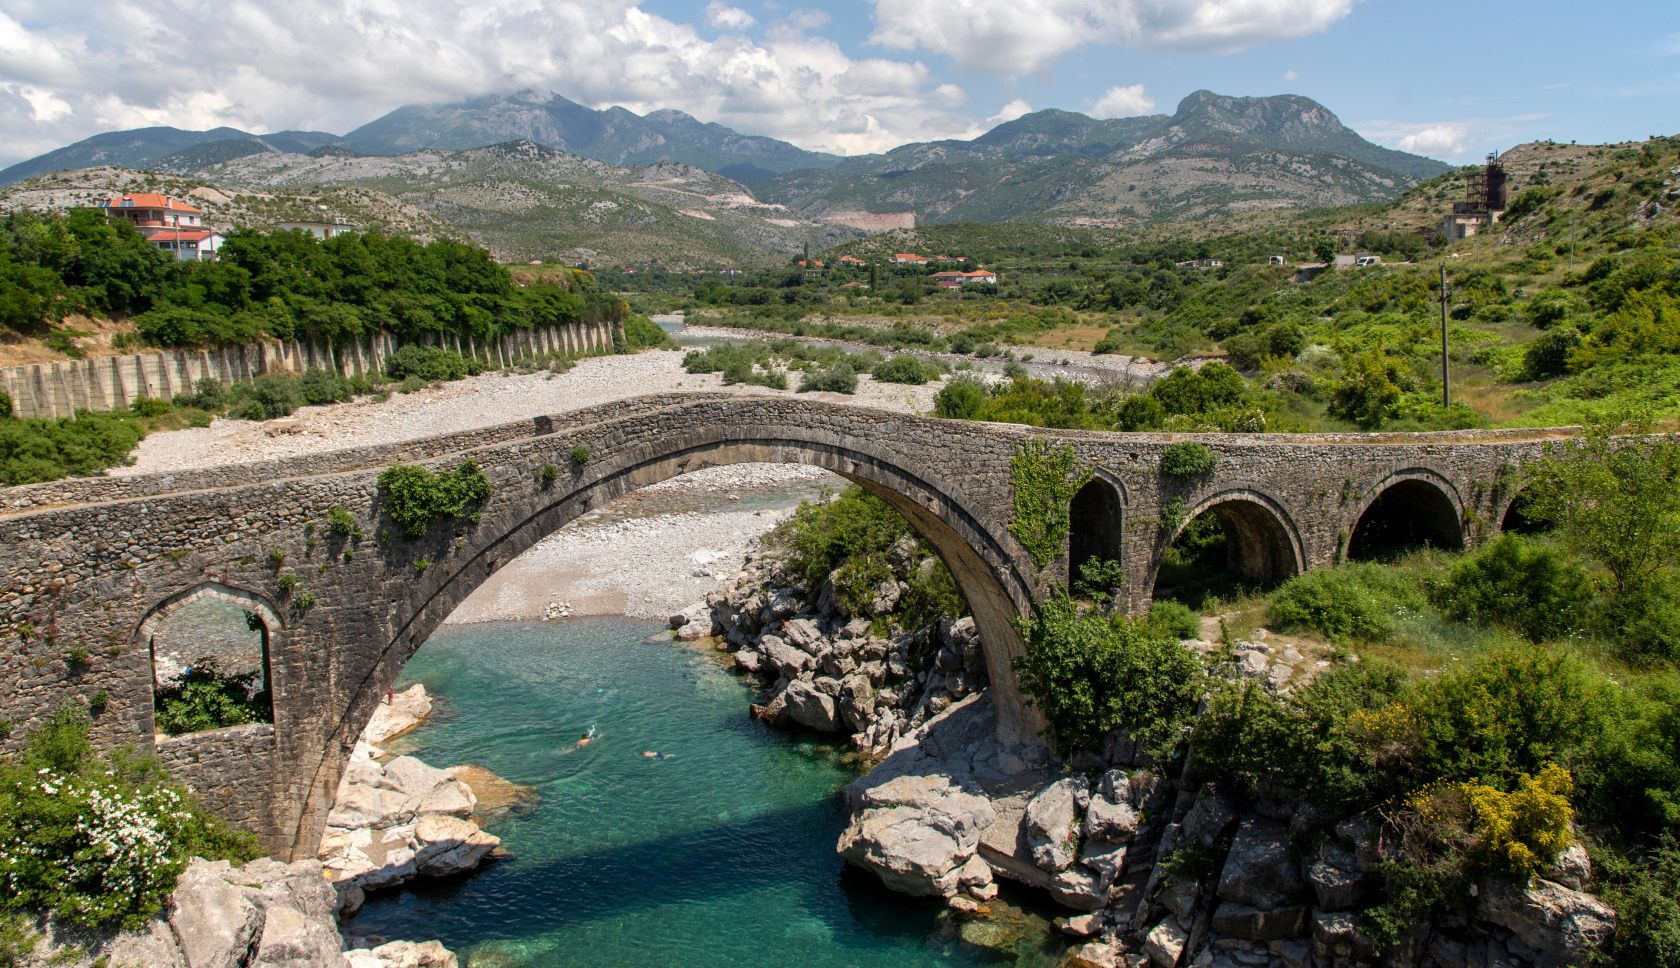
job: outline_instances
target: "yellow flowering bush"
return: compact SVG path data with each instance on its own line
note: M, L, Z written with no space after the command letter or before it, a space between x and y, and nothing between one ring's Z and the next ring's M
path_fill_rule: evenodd
M1516 790L1507 793L1486 785L1467 784L1462 788L1473 813L1472 828L1477 837L1475 855L1479 866L1524 883L1551 864L1570 842L1570 824L1573 814L1569 796L1573 790L1572 774L1555 763L1547 763L1536 778L1519 773Z

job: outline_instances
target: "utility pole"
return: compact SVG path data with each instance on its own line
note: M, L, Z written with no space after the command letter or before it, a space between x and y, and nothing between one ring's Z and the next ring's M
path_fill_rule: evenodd
M1441 304L1442 394L1442 405L1444 410L1450 407L1448 340L1448 294L1446 266L1444 260L1440 268L1441 289Z

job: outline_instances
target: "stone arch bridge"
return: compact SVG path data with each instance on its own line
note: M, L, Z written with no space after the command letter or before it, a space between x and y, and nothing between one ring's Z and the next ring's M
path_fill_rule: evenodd
M498 568L582 513L640 487L708 466L752 461L812 463L860 484L902 512L942 555L969 600L982 633L1002 739L1030 739L1043 723L1021 697L1009 664L1022 648L1009 622L1067 574L1067 560L1095 554L1124 561L1130 607L1146 608L1162 556L1182 523L1209 509L1226 525L1231 568L1253 580L1273 580L1336 561L1367 512L1439 544L1461 547L1495 531L1514 496L1500 487L1557 432L1456 432L1403 435L1196 435L1221 457L1213 472L1184 482L1158 472L1163 449L1184 436L1060 431L909 416L788 396L711 394L657 396L420 441L173 474L61 481L0 491L0 716L15 725L9 743L59 704L105 695L93 729L98 743L152 749L220 814L257 833L276 854L310 854L318 842L348 750L407 660L461 601ZM263 622L275 722L173 737L154 737L152 672L143 629L166 611L207 595L242 603ZM1012 456L1029 440L1070 447L1095 477L1073 500L1070 549L1041 572L1012 533ZM396 460L448 470L470 456L489 474L495 490L478 519L436 523L423 539L405 543L384 513L375 478ZM334 507L350 512L366 537L359 541L330 531L325 515Z

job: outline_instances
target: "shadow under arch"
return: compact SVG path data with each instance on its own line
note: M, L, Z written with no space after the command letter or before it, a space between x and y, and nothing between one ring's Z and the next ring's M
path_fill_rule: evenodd
M1068 574L1070 582L1078 582L1080 567L1091 557L1118 562L1123 560L1123 511L1125 503L1125 490L1123 485L1098 472L1073 496L1069 509Z
M505 564L589 510L646 486L701 469L743 463L795 463L824 468L876 495L904 516L945 562L970 607L984 647L999 739L1006 742L1035 742L1045 723L1040 713L1021 699L1011 661L1025 651L1011 620L1032 609L1032 580L1020 571L1008 534L996 534L968 507L960 489L930 473L908 470L894 453L852 437L846 444L768 436L757 439L736 438L668 441L656 450L645 444L629 447L605 460L570 487L557 487L532 502L527 514L474 545L472 554L431 585L409 619L398 627L352 693L315 763L303 766L312 777L294 820L293 855L309 856L321 832L346 754L371 718L381 695L420 646L472 592Z
M1438 473L1424 468L1411 468L1390 475L1368 490L1366 498L1353 520L1345 556L1350 559L1376 557L1408 548L1430 546L1457 550L1465 547L1466 541L1462 504L1454 486Z
M1262 492L1245 487L1219 492L1201 499L1187 510L1184 521L1171 537L1175 539L1198 517L1205 513L1213 513L1225 535L1226 570L1243 580L1259 583L1279 582L1305 570L1306 558L1303 543L1293 519L1279 501ZM1150 587L1157 581L1167 551L1173 542L1169 539L1161 544L1152 567Z
M272 710L277 721L283 704L278 700L282 693L274 673L277 664L273 661L277 635L286 628L279 609L264 594L217 580L207 580L170 595L150 607L136 623L130 640L152 652L153 640L159 624L165 618L205 600L215 600L229 603L257 616L261 653L260 663L262 690L268 693ZM155 696L156 685L155 672L152 687ZM154 653L152 663L155 671L156 657Z
M1500 519L1499 533L1513 533L1523 535L1537 535L1550 531L1556 525L1553 521L1533 515L1530 503L1530 491L1525 488L1512 497L1505 507Z

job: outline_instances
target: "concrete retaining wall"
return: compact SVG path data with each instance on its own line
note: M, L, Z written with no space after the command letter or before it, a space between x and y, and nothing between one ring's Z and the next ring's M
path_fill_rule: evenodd
M354 376L383 370L386 358L400 348L392 334L382 332L365 341L336 346L297 341L260 342L244 346L198 351L178 350L120 356L106 356L0 368L0 386L12 398L14 416L47 418L70 417L78 410L103 411L126 408L141 397L167 400L207 377L217 379L224 387L267 373L301 373L312 367ZM509 366L523 358L558 353L577 355L612 351L613 339L609 323L575 323L518 330L488 341L451 335L441 338L443 347L488 361L492 367Z

